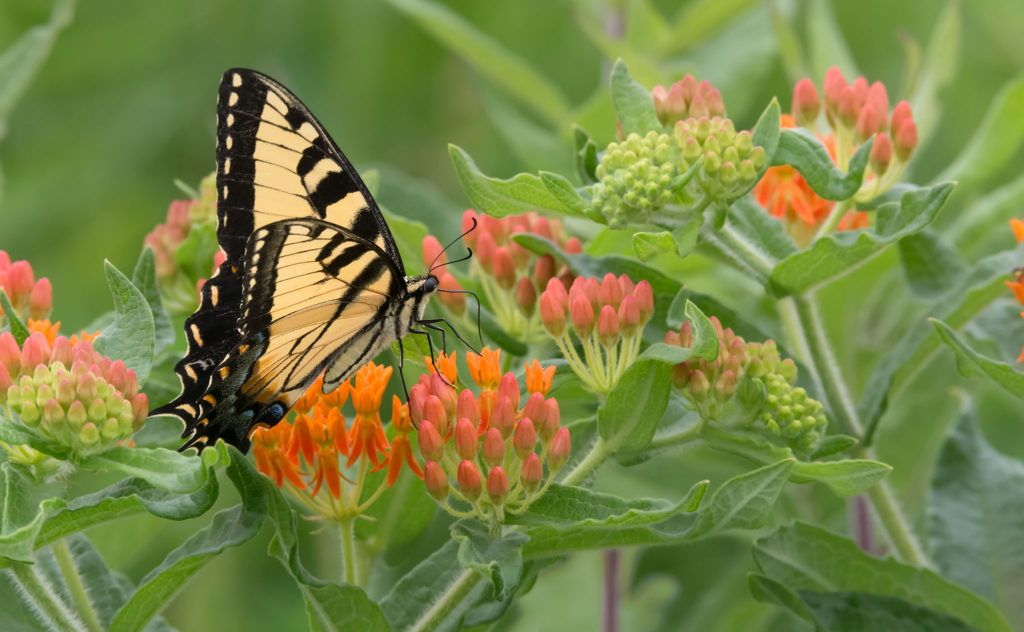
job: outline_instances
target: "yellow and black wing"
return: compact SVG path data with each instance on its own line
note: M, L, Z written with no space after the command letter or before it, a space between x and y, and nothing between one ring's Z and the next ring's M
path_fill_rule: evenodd
M391 303L405 296L404 269L398 250L377 205L356 172L314 116L292 93L268 76L243 68L226 71L218 95L217 159L218 241L228 258L202 289L199 309L185 321L188 352L175 368L182 382L182 394L150 414L174 414L185 421L188 440L183 448L206 445L221 437L244 451L249 447L248 435L256 425L275 425L320 372L329 367L324 389L330 390L368 359L376 332L384 330Z

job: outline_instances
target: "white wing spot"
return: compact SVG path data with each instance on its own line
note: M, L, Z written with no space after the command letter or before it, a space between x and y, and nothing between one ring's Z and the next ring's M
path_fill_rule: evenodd
M231 136L226 136L225 141L225 146L227 150L230 150L233 144L233 140Z
M232 92L229 97L229 103L228 101L229 106L233 106L238 102L239 98L237 93L233 92Z
M228 197L228 187L229 186L225 185L222 190L222 195L223 199L227 199Z
M201 347L203 345L203 341L201 337L200 332L196 324L192 324L190 329L194 339L197 345Z
M226 118L226 122L228 127L232 126L234 122L234 118L233 114L229 113Z
M233 87L237 87L241 86L242 82L242 79L239 73L234 73L232 79L232 83Z
M231 162L230 158L226 158L224 164L224 174L228 174L230 171Z

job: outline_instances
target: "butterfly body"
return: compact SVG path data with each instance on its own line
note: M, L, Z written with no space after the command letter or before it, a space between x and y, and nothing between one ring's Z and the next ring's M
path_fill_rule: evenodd
M428 296L438 288L436 276L406 276L401 258L381 212L355 170L306 107L284 87L260 72L235 68L225 73L218 96L218 241L228 258L202 288L200 307L184 324L189 350L176 367L183 389L176 399L151 413L176 415L186 423L184 448L202 448L220 438L246 451L250 433L256 426L274 426L321 373L325 392L330 392L393 341L401 339L421 321Z

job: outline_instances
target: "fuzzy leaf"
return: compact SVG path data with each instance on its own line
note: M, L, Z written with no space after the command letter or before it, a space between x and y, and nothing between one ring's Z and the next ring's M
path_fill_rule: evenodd
M905 565L891 558L879 559L866 554L852 541L814 526L797 523L779 529L770 535L755 541L754 560L764 575L794 591L843 592L862 592L898 598L912 604L961 619L979 629L994 632L1009 632L1011 628L999 612L990 604L973 593L943 578L932 570Z
M156 280L155 257L152 247L147 246L142 251L134 269L132 277L132 282L140 291L145 298L150 308L154 324L154 355L158 354L166 348L174 343L175 337L174 327L169 314L163 305Z
M522 173L505 180L491 177L482 173L468 154L456 145L450 144L449 153L462 187L476 210L497 217L523 213L539 209L544 209L558 213L576 215L580 213L563 202L563 198L572 203L572 197L563 189L561 181L555 182L559 195L554 195L539 175Z
M873 139L861 145L850 160L849 169L845 174L838 169L821 141L811 132L803 128L789 128L781 130L778 149L771 161L772 165L790 165L799 171L815 193L827 200L846 200L852 197L861 186Z
M228 458L223 447L203 451L201 458L162 448L139 448L115 447L105 452L83 458L79 464L81 468L109 471L115 471L142 479L161 489L178 493L192 493L204 486L209 476L207 468L218 462L226 463Z
M140 386L144 385L150 371L155 349L155 328L153 314L145 296L129 279L108 261L104 261L104 268L108 284L114 301L115 315L113 322L103 330L93 343L96 350L104 356L122 360L127 368L135 372Z
M887 464L869 460L852 459L836 461L800 462L795 465L792 472L795 481L799 477L824 483L837 496L841 498L849 498L865 492L889 474L893 468Z
M463 568L472 569L491 579L494 600L504 600L516 589L523 569L523 546L529 539L528 535L512 530L498 539L493 539L481 522L469 519L457 522L451 526L452 538L459 543L458 558Z
M209 278L214 270L214 260L219 248L215 226L204 224L193 224L187 236L174 252L175 263L190 281L197 282L201 279Z
M959 422L941 449L932 482L929 507L929 540L932 558L945 576L993 601L1019 629L1024 622L1024 548L1019 534L1024 533L1024 499L1019 491L1024 488L1024 463L1000 452L991 446L982 434L970 402L964 399Z
M931 320L942 340L953 349L956 354L958 370L963 377L987 377L1007 391L1019 398L1024 399L1024 374L1018 371L1007 363L989 358L977 352L961 339L954 329L940 320L936 319Z
M671 232L665 231L659 232L637 232L633 234L632 241L632 246L634 254L642 261L647 261L660 254L667 252L674 252L676 249L676 242Z
M30 334L28 329L14 309L6 292L1 286L0 288L0 311L6 319L16 343L21 346Z
M599 163L597 155L598 151L597 143L593 140L587 132L580 127L574 125L573 129L574 139L574 160L577 174L582 184L587 185L597 182L596 173L596 168Z
M626 135L633 133L643 136L649 131L662 132L662 126L657 116L651 91L637 82L630 74L626 65L622 59L618 59L612 67L610 85L612 102L618 119L622 125L623 130Z
M457 590L462 583L477 581L477 571L462 568L458 556L459 544L454 540L449 540L400 579L380 602L381 609L393 630L419 630L432 614L433 606L450 591ZM446 621L458 621L483 591L479 590L471 592L454 606Z
M753 146L759 146L763 148L769 161L775 156L779 147L781 136L780 120L781 116L780 107L777 99L774 97L759 117L755 125L751 130ZM768 165L761 169L762 174Z
M889 632L930 632L938 630L945 632L970 632L976 630L957 617L939 613L932 609L912 604L897 598L861 592L833 592L799 591L800 597L812 613L818 630L825 632L874 632L882 630Z
M914 295L926 299L933 299L944 293L963 279L970 267L968 263L944 236L930 227L918 233L904 238L899 241L898 247L903 268L909 286Z
M790 471L795 463L795 459L786 459L731 479L714 493L698 514L696 523L688 537L695 538L734 529L754 529L762 527L770 520L774 504L788 479Z
M926 227L936 216L953 188L952 182L906 192L899 203L884 204L877 211L877 224L872 230L843 232L829 235L815 241L810 249L787 257L773 269L770 279L773 292L778 296L805 293L845 275L881 253L893 243Z

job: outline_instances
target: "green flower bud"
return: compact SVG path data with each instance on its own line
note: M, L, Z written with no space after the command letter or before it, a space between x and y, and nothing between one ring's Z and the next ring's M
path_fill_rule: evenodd
M105 403L102 399L97 398L90 404L87 410L88 414L88 419L95 424L100 425L107 419L107 411Z
M744 130L736 134L734 142L734 146L742 157L748 157L753 147L752 139L752 135L750 131Z
M85 408L81 401L75 399L69 406L67 412L67 420L70 426L76 431L80 431L83 427L87 420L87 413Z
M82 428L78 436L78 439L81 444L85 446L95 446L99 441L100 437L100 433L96 425L91 422L86 422Z
M721 167L721 157L716 153L708 151L710 152L705 153L703 159L703 171L709 176L713 177L717 175Z
M724 162L730 162L734 164L738 163L740 159L740 155L735 146L727 146L722 152L722 157Z
M110 417L103 421L100 431L101 437L106 441L110 442L115 441L120 437L120 433L117 419Z
M749 157L753 165L758 172L765 167L766 161L766 156L764 148L757 146L752 149L749 154Z

